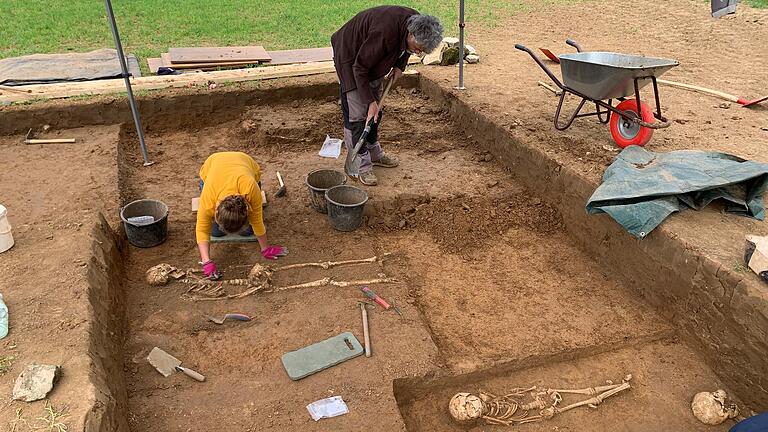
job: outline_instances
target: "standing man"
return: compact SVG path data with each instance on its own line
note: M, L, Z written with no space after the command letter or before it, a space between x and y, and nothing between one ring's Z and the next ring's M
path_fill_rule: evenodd
M415 9L396 6L379 6L360 12L331 36L336 71L341 89L341 103L344 120L344 139L347 150L351 152L363 133L365 126L372 118L375 122L359 153L362 160L359 175L354 177L365 185L377 185L377 179L373 172L373 166L394 167L399 166L399 160L395 157L384 153L378 140L377 128L381 117L378 106L382 96L382 81L388 73L390 79L396 80L402 75L411 54L431 53L442 41L443 28L438 19L432 16L419 14Z

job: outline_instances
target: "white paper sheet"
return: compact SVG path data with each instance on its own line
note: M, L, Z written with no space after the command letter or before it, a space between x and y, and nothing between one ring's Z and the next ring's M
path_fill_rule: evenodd
M341 396L335 396L320 400L307 405L307 408L313 420L318 421L322 418L329 418L345 414L349 412L348 408Z

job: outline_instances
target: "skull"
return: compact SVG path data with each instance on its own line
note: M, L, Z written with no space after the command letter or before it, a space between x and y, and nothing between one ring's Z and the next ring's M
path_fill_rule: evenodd
M176 269L170 265L165 263L161 263L149 269L146 273L146 279L149 284L153 286L161 286L167 284L169 280L169 276L171 272L175 271Z
M734 404L726 404L727 396L725 390L718 390L714 392L701 392L696 394L693 399L691 406L694 416L704 424L713 425L719 425L727 419L738 416L738 407Z
M479 419L483 416L485 410L483 401L477 396L467 393L458 393L451 398L448 408L452 418L459 422L466 422Z

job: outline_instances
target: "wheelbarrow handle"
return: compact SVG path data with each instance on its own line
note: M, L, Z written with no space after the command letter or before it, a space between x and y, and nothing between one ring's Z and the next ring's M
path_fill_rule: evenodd
M575 48L576 48L577 52L582 52L583 50L580 44L574 40L569 38L569 39L566 40L566 44L567 44Z
M532 50L521 44L515 44L515 48L519 50L527 52L533 59L537 63L559 88L563 89L563 86L556 76L552 72L542 61L542 60L538 58Z

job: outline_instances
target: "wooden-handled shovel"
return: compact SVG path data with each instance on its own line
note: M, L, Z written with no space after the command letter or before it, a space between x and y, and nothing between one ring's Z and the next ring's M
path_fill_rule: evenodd
M762 102L768 100L768 95L756 99L750 100L726 93L698 86L670 81L660 79L656 79L658 83L664 85L710 95L732 102L737 103L745 107L748 107Z
M376 116L370 120L366 126L361 136L352 150L348 151L345 162L345 172L351 177L358 178L360 167L362 160L358 152L363 146L377 116ZM379 113L383 108L386 97L394 81L393 79L389 79L379 104Z

